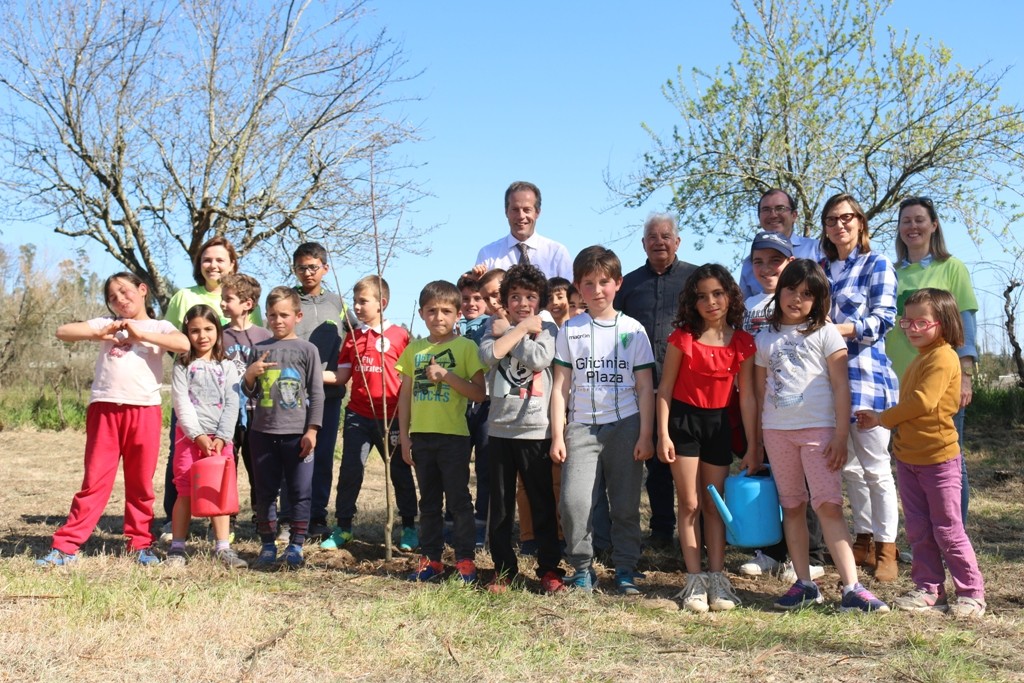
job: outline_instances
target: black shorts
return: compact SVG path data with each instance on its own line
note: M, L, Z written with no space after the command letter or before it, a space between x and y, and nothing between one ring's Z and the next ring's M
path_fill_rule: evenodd
M713 465L729 467L732 462L732 432L727 408L711 409L701 408L673 399L670 408L668 428L677 456L686 457L699 457L701 461Z

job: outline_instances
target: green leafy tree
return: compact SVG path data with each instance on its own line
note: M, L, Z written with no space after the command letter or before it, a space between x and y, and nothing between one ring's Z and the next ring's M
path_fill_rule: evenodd
M984 65L974 68L960 67L947 47L879 25L890 0L811 2L792 0L732 0L737 17L732 36L739 49L739 60L711 73L695 68L690 81L680 66L677 78L666 83L664 92L683 120L668 137L651 130L653 148L644 155L639 171L617 186L627 205L638 206L664 187L672 189L671 208L679 212L682 225L702 239L710 236L721 242L749 240L756 218L755 199L767 188L777 186L791 192L799 202L800 220L796 229L809 236L820 235L819 210L827 197L839 191L849 191L861 201L875 234L891 236L898 200L910 194L928 195L942 208L943 218L959 218L977 238L983 228L1000 236L1000 244L1021 251L1008 227L1021 213L1024 112L1019 105L1000 103L999 88L1009 72Z
M249 3L238 0L192 0L170 4L151 0L47 0L37 3L3 3L0 43L0 147L5 158L3 180L18 217L51 226L57 233L91 241L148 282L163 306L175 289L168 277L169 263L193 259L200 245L214 235L227 235L243 257L252 253L261 262L287 263L294 244L308 240L322 241L336 259L364 257L373 250L367 177L371 157L376 161L376 215L396 217L417 189L397 180L395 148L416 135L406 121L390 117L397 84L409 77L400 49L381 32L364 37L360 32L363 2L314 4L309 0ZM415 243L408 228L403 244Z

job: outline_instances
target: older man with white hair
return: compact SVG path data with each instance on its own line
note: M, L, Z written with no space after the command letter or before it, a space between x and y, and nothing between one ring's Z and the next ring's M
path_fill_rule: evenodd
M680 245L676 217L668 213L653 213L645 221L641 243L647 256L645 264L624 276L621 288L615 298L614 307L637 320L644 326L653 347L656 362L654 383L658 383L667 347L667 342L678 308L679 296L690 274L696 269L694 265L678 259L677 252ZM656 458L647 460L648 473L646 485L651 508L650 535L647 544L659 548L672 547L676 520L673 482L670 467Z

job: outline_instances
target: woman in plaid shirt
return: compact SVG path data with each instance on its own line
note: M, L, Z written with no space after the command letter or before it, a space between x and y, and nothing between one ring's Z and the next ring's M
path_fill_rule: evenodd
M821 245L826 258L821 262L831 285L831 320L847 342L852 414L860 410L884 410L897 403L898 382L885 351L884 338L895 322L897 286L896 270L886 257L871 251L866 217L857 201L850 194L842 193L827 199L821 214L823 233ZM854 551L859 565L875 567L875 578L880 581L894 581L897 575L897 555L895 543L898 523L898 504L888 449L889 431L880 426L867 430L850 429L850 460L844 472L857 535ZM874 542L874 554L870 553L872 538Z

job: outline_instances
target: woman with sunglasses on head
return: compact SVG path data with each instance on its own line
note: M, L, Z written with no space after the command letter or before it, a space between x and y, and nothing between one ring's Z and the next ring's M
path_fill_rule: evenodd
M827 199L821 214L823 230L821 245L825 257L821 263L831 286L832 297L830 318L847 343L852 412L851 423L859 410L882 411L896 404L898 383L885 349L885 336L895 324L897 279L892 263L883 255L871 251L867 219L859 204L850 194L842 193ZM875 426L870 429L850 431L848 468L843 469L858 538L853 547L858 566L875 567L875 578L880 581L894 581L897 576L897 553L895 544L898 521L898 504L888 448L890 433L883 426ZM870 552L873 539L874 553Z
M945 290L951 293L958 307L964 331L964 343L956 348L961 367L960 407L953 419L958 433L961 454L963 449L964 408L971 403L973 390L972 383L978 353L975 345L977 301L968 271L964 263L948 253L936 210L931 199L914 195L905 199L899 205L896 245L898 286L897 293L897 316L902 317L904 313L904 303L915 291L929 287ZM897 326L887 340L887 351L898 377L902 378L908 366L919 353L909 341L905 331ZM962 522L966 525L969 499L968 481L965 461L961 457L962 490L961 495Z

